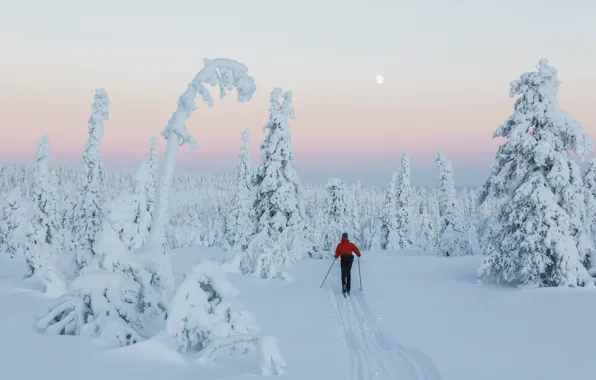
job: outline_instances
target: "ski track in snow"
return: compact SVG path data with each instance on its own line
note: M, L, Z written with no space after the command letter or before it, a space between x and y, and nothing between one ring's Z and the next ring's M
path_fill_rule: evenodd
M330 299L337 318L337 327L342 338L349 362L349 373L344 374L343 380L440 380L441 378L433 362L425 354L389 341L378 327L372 315L364 297L360 292L353 294L346 299L339 291L330 289Z

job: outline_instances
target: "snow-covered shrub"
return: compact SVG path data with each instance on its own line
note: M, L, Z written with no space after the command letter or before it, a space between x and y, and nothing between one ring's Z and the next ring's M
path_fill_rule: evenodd
M507 283L545 287L558 286L593 286L594 280L588 273L593 257L594 247L589 235L584 198L585 191L577 162L571 156L570 151L584 158L592 149L592 141L585 133L580 124L559 107L557 98L560 82L557 77L557 70L544 59L540 59L536 72L523 73L518 80L511 82L510 97L518 96L513 113L505 123L496 130L493 136L508 139L498 149L490 178L484 188L484 193L496 192L493 188L505 189L509 198L500 209L494 222L488 225L489 231L485 251L486 257L479 273L482 278L491 277Z
M116 342L120 345L129 345L154 335L163 327L167 314L168 301L164 298L170 295L163 289L167 287L167 274L162 273L152 258L148 256L117 253L112 253L104 256L100 269L93 271L87 269L71 282L67 294L61 298L57 305L36 325L47 333L65 335L89 335L103 338L108 344Z
M238 292L229 281L226 274L216 261L206 260L196 265L191 272L187 273L175 292L166 325L166 330L172 338L180 352L200 355L201 361L211 360L222 350L233 353L243 353L254 348L255 340L260 331L251 313L243 307L237 296Z
M262 230L261 232L253 236L250 241L246 250L242 256L239 263L239 269L242 274L255 276L266 279L275 279L290 280L290 276L285 272L286 266L292 263L287 261L291 254L288 250L285 239L285 235L289 231L285 231L278 237L272 237Z

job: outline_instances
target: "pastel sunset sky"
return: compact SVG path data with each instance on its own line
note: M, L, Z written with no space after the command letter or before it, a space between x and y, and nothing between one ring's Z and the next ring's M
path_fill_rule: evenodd
M238 104L233 93L210 109L200 102L187 126L200 143L196 150L184 146L178 157L177 168L220 172L234 170L244 128L251 129L252 161L257 164L263 125L268 121L269 93L276 86L293 91L296 117L290 126L301 179L322 183L332 176L374 184L388 182L403 152L411 154L413 184L435 184L436 172L433 161L439 149L454 162L457 185L479 185L484 180L498 143L490 136L512 111L513 99L509 99L509 82L534 68L540 58L546 57L559 71L561 81L560 104L576 118L589 134L596 137L596 25L596 1L590 0L287 0L159 0L104 0L95 2L78 0L0 0L0 162L34 162L36 140L46 133L50 136L56 164L80 165L94 90L101 86L109 92L111 115L106 124L101 156L108 166L136 167L148 154L149 138L157 135L161 151L164 145L160 134L188 83L203 66L202 58L226 57L244 62L257 83L258 90L251 103ZM374 80L378 73L386 79L380 86Z

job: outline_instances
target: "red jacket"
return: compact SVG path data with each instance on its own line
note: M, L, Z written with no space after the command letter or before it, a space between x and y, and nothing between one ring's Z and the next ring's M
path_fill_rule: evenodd
M356 254L359 258L361 255L359 249L352 243L346 238L345 238L341 240L341 241L337 246L336 248L334 257L337 258L344 255L352 255L352 252L356 253Z

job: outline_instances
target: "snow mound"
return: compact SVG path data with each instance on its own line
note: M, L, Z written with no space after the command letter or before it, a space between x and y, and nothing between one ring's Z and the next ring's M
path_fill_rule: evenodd
M191 272L186 274L177 289L172 300L169 316L166 325L166 330L172 338L178 350L183 353L198 355L198 362L205 363L211 361L222 351L230 353L243 353L253 350L256 340L256 336L260 331L252 314L244 308L238 297L238 293L229 280L225 272L215 260L206 260L196 265Z

